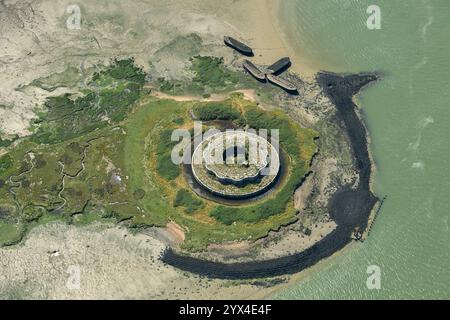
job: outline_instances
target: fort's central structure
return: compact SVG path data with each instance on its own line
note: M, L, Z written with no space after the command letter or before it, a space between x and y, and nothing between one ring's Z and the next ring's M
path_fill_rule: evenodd
M215 195L227 198L236 199L250 198L264 192L270 188L276 179L280 170L280 160L278 150L266 139L253 133L244 131L227 131L215 134L205 139L195 148L192 158L192 169L193 175L197 182L204 188Z

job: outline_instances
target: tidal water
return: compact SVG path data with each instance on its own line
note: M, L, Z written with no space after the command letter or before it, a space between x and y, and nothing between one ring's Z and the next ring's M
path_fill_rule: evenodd
M450 298L450 47L450 0L282 0L280 12L283 30L301 58L318 68L339 72L380 71L384 80L363 90L357 101L371 137L371 148L376 164L374 187L376 194L387 198L368 238L364 243L353 244L338 255L315 267L295 284L275 294L272 298L289 299L311 299L315 298L352 299ZM366 24L368 6L378 4L381 14L381 29L370 30ZM367 270L372 264L380 268L380 289L369 289L366 283L369 276Z

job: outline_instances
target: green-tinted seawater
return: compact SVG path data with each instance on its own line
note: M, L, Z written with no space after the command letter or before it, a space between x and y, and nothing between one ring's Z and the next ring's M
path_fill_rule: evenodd
M382 81L364 90L358 99L372 142L371 148L377 167L374 188L377 195L388 197L374 225L370 236L365 242L353 245L312 272L293 286L275 294L275 298L293 299L326 298L336 299L369 298L450 298L450 57L450 1L446 0L282 0L280 13L284 29L301 56L325 69L342 72L381 71L384 75ZM366 10L370 4L377 4L381 9L381 30L369 30L366 25L367 15ZM381 289L369 290L366 285L368 265L378 265L381 269Z

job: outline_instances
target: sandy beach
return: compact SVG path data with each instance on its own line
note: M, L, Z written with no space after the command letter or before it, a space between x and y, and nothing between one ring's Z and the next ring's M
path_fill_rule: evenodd
M283 31L283 27L280 22L280 10L281 0L251 0L247 1L238 1L232 5L229 14L225 19L233 26L231 34L241 38L249 43L254 50L255 56L252 60L259 64L269 65L282 57L290 57L292 64L290 70L302 76L301 78L310 79L315 75L318 70L310 66L314 65L301 56L300 52L291 45L287 36Z

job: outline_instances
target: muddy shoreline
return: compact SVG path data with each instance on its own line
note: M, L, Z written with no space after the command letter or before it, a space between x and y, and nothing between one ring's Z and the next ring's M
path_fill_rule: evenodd
M241 279L264 278L297 273L313 265L343 248L352 241L352 236L355 229L363 233L367 227L369 217L373 208L379 199L372 193L370 183L372 171L372 165L368 149L367 132L365 126L359 118L352 98L366 85L379 79L379 75L373 74L340 75L327 72L321 72L315 77L318 83L337 109L337 115L343 122L351 145L355 169L359 172L359 183L357 188L353 189L349 186L343 186L336 191L328 203L328 209L330 216L337 224L336 229L311 247L299 253L279 258L262 261L257 261L238 263L227 263L213 262L183 255L170 248L166 249L160 258L163 262L176 268L210 278L233 279Z

